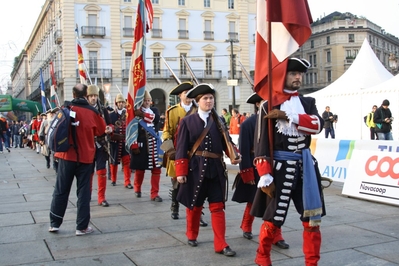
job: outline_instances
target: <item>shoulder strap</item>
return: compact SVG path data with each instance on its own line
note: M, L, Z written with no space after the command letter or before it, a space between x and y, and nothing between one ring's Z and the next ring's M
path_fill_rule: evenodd
M213 123L213 118L210 114L210 117L208 123L206 127L202 132L200 136L194 144L188 155L188 159L190 160L198 148L200 144L206 135L209 131L209 130Z

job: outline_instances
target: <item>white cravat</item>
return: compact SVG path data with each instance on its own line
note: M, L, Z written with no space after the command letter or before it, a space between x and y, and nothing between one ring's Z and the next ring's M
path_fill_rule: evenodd
M199 109L198 108L198 113L199 117L203 120L205 124L204 125L204 129L207 125L207 119L211 111L203 111Z
M299 122L299 114L305 114L304 108L303 107L299 98L299 96L293 96L288 100L286 101L281 104L280 109L281 111L285 111L287 117L288 117L289 121L284 120L280 119L277 119L276 127L278 128L278 132L284 134L282 135L297 136L302 136L307 135L297 131L297 126L296 126ZM297 91L291 91L283 90L287 93L294 93Z
M187 112L191 109L192 105L192 101L190 104L191 105L185 105L182 101L181 103L182 108L183 107L186 112Z

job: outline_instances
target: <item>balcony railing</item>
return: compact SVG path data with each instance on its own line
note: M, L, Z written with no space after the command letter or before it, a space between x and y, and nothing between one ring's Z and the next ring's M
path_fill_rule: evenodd
M178 30L178 38L181 39L188 39L189 37L189 31L187 30Z
M106 34L106 28L101 26L82 26L81 29L81 34L84 36L99 36L104 37Z
M238 33L236 32L229 32L228 35L228 39L234 40L238 40Z
M236 79L241 80L242 78L242 71L240 70L236 70L234 73L234 79ZM231 72L229 69L228 74L228 79L232 78L231 77Z
M58 44L62 43L62 31L60 30L58 30L54 32L54 39L56 44Z
M126 37L133 37L134 35L134 28L123 28L123 36Z
M154 38L162 38L162 29L152 29L152 33L151 37Z
M165 79L165 80L169 79L173 79L173 77L168 69L150 69L146 70L146 77L148 80ZM220 70L193 70L194 73L197 78L201 80L206 79L214 80L218 80L222 79L222 71ZM189 72L187 71L182 71L175 69L172 71L177 75L179 79L184 80L191 80L191 76ZM129 69L123 69L122 71L122 75L123 79L128 79L129 75Z
M204 31L204 40L214 40L214 32L212 31Z
M88 73L91 79L95 78L99 78L110 79L112 78L112 69L100 69L96 68L98 69L90 69L89 68ZM76 69L76 76L78 80L79 78L79 69Z

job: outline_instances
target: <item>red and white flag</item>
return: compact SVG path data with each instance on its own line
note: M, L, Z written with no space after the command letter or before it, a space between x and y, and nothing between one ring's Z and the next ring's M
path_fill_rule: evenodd
M78 67L79 71L80 81L82 84L87 84L86 80L87 78L85 70L84 60L83 53L82 49L81 44L78 37L78 28L77 26L75 30L76 34L77 51L78 63Z
M144 99L146 80L145 55L146 41L145 35L146 31L145 27L147 19L145 9L150 10L147 5L151 5L151 2L149 1L139 0L136 19L136 23L132 51L131 63L129 72L128 89L126 112L126 149L129 150L132 145L137 142L139 119L135 117L134 110L139 109L141 106ZM152 11L152 6L150 8Z
M268 63L271 59L273 73L272 71L273 94L282 92L284 84L287 61L286 59L308 40L311 35L311 26L312 20L307 0L257 0L257 27L256 42L255 71L254 84L255 90L263 99L268 100L269 96L268 89ZM268 21L271 21L271 48L272 54L270 59L268 53L269 46L268 33ZM273 106L279 103L273 102Z

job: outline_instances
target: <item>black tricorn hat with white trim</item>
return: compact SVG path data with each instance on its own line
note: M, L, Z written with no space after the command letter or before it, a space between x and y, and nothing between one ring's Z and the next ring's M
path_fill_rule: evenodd
M186 96L189 98L195 98L199 95L207 94L209 93L214 95L215 93L215 91L213 85L208 83L202 83L200 84L199 84L190 90L188 91Z
M174 88L171 90L170 95L178 95L184 91L187 91L193 88L194 87L192 82L190 81L185 81L178 85Z
M289 58L288 62L287 71L287 72L292 71L296 71L304 73L310 68L311 64L305 59L293 58Z
M255 92L253 93L247 98L246 103L253 104L255 104L262 101L263 99Z

